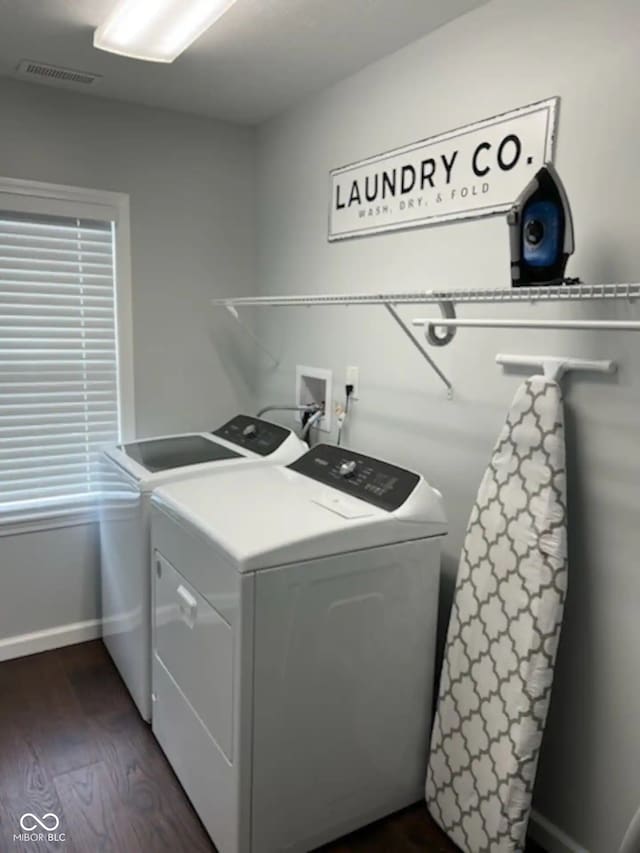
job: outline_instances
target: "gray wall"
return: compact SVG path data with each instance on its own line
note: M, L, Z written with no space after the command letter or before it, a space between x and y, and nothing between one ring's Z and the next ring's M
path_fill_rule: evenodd
M460 331L453 345L433 353L455 385L455 400L447 401L440 383L380 308L313 308L255 312L266 341L283 356L279 370L260 369L262 401L291 397L296 363L332 367L335 387L343 386L345 364L361 366L361 399L354 407L346 443L421 470L444 493L452 526L444 562L443 627L467 518L491 449L520 377L502 374L493 361L497 351L616 358L621 368L616 379L569 378L566 383L571 494L570 593L549 724L534 805L543 815L594 853L613 853L640 799L640 697L636 683L640 589L638 567L640 499L640 340L631 334ZM639 194L638 11L636 0L495 1L361 72L261 128L259 133L258 262L262 293L342 292L457 287L493 287L508 283L507 228L502 217L331 244L326 243L329 169L554 94L562 98L556 163L568 189L574 211L578 249L568 271L590 282L637 281L640 268L637 207ZM502 308L462 307L461 315L639 317L638 306L617 305ZM424 308L402 311L408 317L426 313Z
M175 113L112 102L0 78L0 175L123 192L130 194L131 220L133 316L137 434L210 428L238 410L253 408L252 352L236 334L227 320L207 305L211 295L250 292L254 289L253 133L249 130ZM98 556L94 526L0 538L0 638L91 619L98 615Z
M332 367L339 387L345 364L361 365L361 394L346 436L348 444L422 470L445 494L452 526L444 565L443 628L467 517L478 483L518 378L501 374L492 363L497 350L617 358L621 369L615 380L571 379L566 382L571 476L571 587L551 716L541 764L535 807L594 853L612 853L640 798L639 699L635 679L640 579L638 572L640 379L636 371L640 346L632 335L460 332L452 347L434 353L455 384L455 400L447 402L437 380L378 309L294 310L246 314L283 358L276 371L233 328L227 317L206 309L208 296L253 291L257 263L263 293L413 289L436 286L495 286L508 280L506 226L501 219L445 226L331 245L326 243L327 173L332 167L550 95L562 95L557 162L573 203L579 248L569 270L589 281L637 280L640 261L636 208L638 194L637 3L633 0L496 1L356 75L259 130L257 253L254 257L253 133L213 122L0 80L0 174L121 191L131 194L136 398L139 433L205 427L239 408L251 407L256 380L261 400L291 397L296 362ZM93 618L98 612L96 530L88 526L0 539L0 637ZM639 316L637 306L535 308L535 316ZM468 307L464 316L482 316L482 308Z

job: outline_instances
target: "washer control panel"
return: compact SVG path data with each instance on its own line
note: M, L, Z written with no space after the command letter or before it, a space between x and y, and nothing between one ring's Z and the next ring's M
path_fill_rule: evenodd
M336 446L328 445L318 445L287 467L292 470L386 510L393 511L399 508L409 497L419 482L421 477L415 473L380 460Z
M261 419L245 415L237 415L212 433L262 456L267 456L276 451L291 434L288 429Z

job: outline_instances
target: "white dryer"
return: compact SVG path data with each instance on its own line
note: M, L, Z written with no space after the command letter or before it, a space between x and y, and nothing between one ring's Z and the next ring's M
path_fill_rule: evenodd
M287 464L309 449L293 432L278 425L245 415L239 415L212 433L188 434L157 437L120 445L105 451L101 460L100 536L101 540L101 608L104 641L143 718L151 720L151 603L149 503L151 491L160 484L186 477L225 471L236 472L248 465Z
M319 445L287 467L261 467L160 486L152 496L153 602L153 731L220 853L268 853L309 850L423 798L432 699L441 545L447 526L440 494L412 471L335 446Z

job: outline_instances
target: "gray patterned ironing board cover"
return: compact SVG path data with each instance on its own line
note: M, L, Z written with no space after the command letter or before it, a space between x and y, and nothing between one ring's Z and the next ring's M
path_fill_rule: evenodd
M525 381L517 392L481 484L469 522L458 573L432 736L426 783L426 801L433 818L465 853L512 853L523 850L539 753L548 708L567 585L565 445L561 389L555 381L537 375Z

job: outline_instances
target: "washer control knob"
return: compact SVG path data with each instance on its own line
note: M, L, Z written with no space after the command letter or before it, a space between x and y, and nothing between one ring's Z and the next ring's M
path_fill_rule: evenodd
M357 464L354 460L349 460L341 464L339 471L340 477L347 478L352 477L356 470Z
M242 433L243 437L248 438L254 438L257 434L257 429L255 424L249 424L244 428Z

